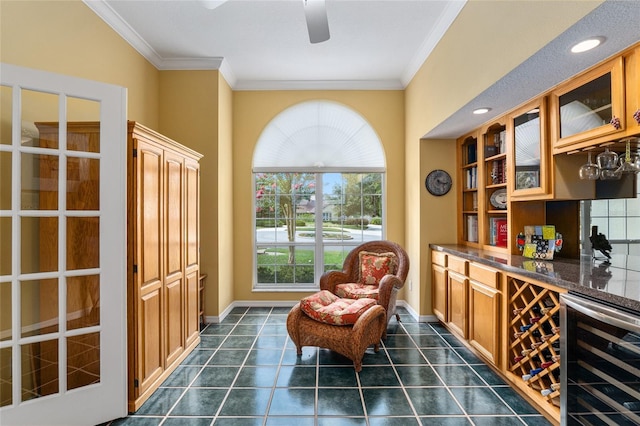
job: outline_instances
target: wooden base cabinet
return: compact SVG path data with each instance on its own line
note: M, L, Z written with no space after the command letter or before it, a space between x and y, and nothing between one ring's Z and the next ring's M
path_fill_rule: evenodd
M450 331L462 339L504 377L514 387L527 396L552 423L558 423L559 415L559 295L561 291L553 286L513 276L509 273L469 260L434 250L432 256L433 311ZM447 310L443 320L442 309L443 280L446 284Z
M447 285L446 254L436 251L432 251L432 293L433 313L441 322L448 322L447 307Z
M128 408L131 413L138 409L199 342L199 161L201 155L135 122L128 122L128 232L129 246L127 255L128 291L129 401Z

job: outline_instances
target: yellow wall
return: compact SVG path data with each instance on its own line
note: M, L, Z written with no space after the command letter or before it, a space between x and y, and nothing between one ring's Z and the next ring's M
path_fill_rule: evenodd
M218 262L218 201L219 193L218 168L219 110L218 105L220 72L211 71L162 71L160 77L160 96L162 101L159 107L160 124L157 131L195 150L204 156L200 161L201 188L200 223L201 246L200 250L201 272L208 275L206 286L210 291L205 291L205 315L213 315L217 310L215 298L216 294Z
M298 293L264 292L252 293L252 268L247 267L253 248L252 220L253 194L251 169L253 152L257 141L265 126L279 113L291 106L304 101L321 99L339 102L351 108L364 117L377 133L382 142L386 157L387 172L386 179L386 222L387 238L404 245L404 220L404 91L234 91L233 108L233 146L234 166L233 175L235 196L234 201L234 270L234 300L297 300L302 296Z
M3 62L122 86L128 88L128 118L142 123L154 129L158 129L158 114L159 98L158 85L160 72L148 62L99 18L80 0L66 1L0 1L0 60Z

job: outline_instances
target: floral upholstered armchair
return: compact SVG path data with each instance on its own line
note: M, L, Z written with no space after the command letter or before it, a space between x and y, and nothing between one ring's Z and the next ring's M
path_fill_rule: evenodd
M329 291L342 298L356 299L363 298L369 298L376 299L379 305L385 308L388 323L394 314L399 321L396 311L397 292L403 287L408 274L409 266L409 257L401 246L391 241L370 241L362 244L354 248L345 259L342 271L328 271L320 277L320 289Z

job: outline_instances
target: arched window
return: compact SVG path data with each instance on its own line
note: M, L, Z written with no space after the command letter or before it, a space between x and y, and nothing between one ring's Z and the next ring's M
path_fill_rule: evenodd
M344 257L355 246L365 241L382 239L384 235L384 182L385 160L381 142L374 130L360 114L341 104L327 101L309 101L292 106L279 114L266 126L259 139L253 155L253 166L255 197L254 221L255 235L255 260L254 289L308 290L317 287L320 274L328 270L341 269Z

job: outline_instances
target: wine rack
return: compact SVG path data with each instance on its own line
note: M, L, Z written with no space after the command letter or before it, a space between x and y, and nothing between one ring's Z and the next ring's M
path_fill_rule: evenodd
M531 390L530 394L559 409L560 403L560 361L559 296L556 291L526 282L509 276L508 280L509 290L509 328L510 332L508 349L510 357L508 361L508 370L520 381L519 386Z

